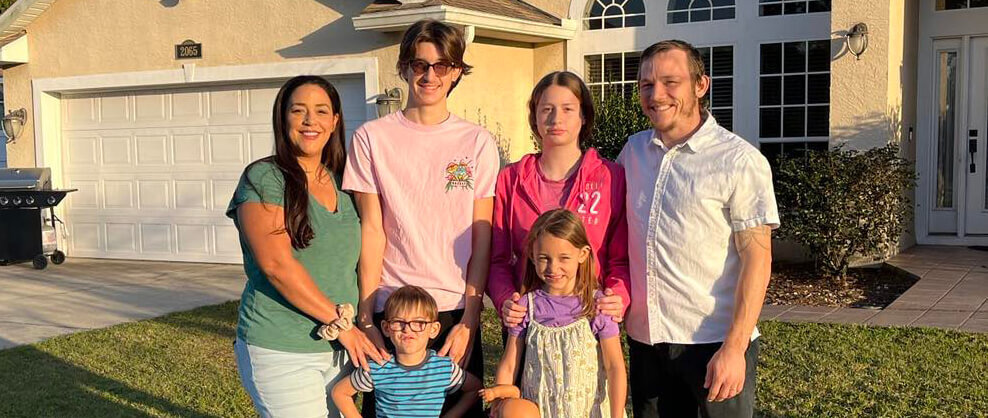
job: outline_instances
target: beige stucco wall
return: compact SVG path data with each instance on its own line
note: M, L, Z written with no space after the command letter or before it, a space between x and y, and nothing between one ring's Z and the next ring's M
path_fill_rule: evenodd
M527 152L529 143L526 102L533 86L533 52L530 45L506 42L480 38L468 47L465 60L474 67L473 73L464 79L450 97L449 108L464 118L484 125L498 140L504 162L516 160Z
M156 1L79 0L59 0L26 29L30 53L29 63L4 69L6 107L29 109L29 119L22 138L8 147L9 166L34 166L35 152L31 90L31 79L181 68L182 63L194 63L198 67L268 63L341 57L373 57L378 59L380 89L405 85L394 68L397 58L400 33L356 32L350 18L358 14L371 0L286 0L250 2L249 8L240 0L180 1L169 8ZM468 58L478 68L453 94L451 109L474 121L479 108L493 131L500 125L504 137L527 142L527 125L522 110L533 79L532 45L503 45L479 39L468 47ZM174 45L190 38L203 44L203 59L175 61Z
M832 144L843 144L852 149L865 149L883 145L890 140L890 117L893 111L889 103L890 50L890 6L888 2L847 0L833 1L831 16L831 32L836 40L834 44L837 53L831 64L831 132ZM857 22L865 22L869 30L869 47L859 60L848 52L843 41L843 36Z
M915 160L915 141L910 139L909 130L915 128L918 9L917 1L895 0L887 2L864 2L853 0L834 0L833 5L831 27L838 51L831 65L831 131L832 145L844 145L849 149L865 149L882 146L892 141L900 143L903 157ZM845 50L843 35L857 22L867 23L869 31L869 47L859 60ZM909 231L901 239L901 247L914 245L913 217L907 223Z

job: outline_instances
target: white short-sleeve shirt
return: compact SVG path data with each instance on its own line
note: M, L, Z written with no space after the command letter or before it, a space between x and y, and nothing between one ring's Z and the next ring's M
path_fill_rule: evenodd
M718 125L709 115L699 129L685 142L670 149L665 147L651 129L630 136L618 159L626 171L631 285L631 303L626 320L626 329L631 338L647 344L666 343L693 344L720 342L725 339L733 318L736 288L740 272L740 259L732 236L734 232L762 225L778 228L780 222L772 182L771 170L765 157L747 141ZM751 339L759 335L756 327Z

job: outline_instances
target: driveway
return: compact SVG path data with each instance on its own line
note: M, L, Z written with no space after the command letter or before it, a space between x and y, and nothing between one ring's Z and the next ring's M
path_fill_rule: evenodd
M50 265L46 270L34 270L29 263L0 267L0 349L37 342L54 336L110 326L121 323L156 317L164 314L239 299L245 279L242 265L205 264L169 262L127 261L69 258L63 265Z

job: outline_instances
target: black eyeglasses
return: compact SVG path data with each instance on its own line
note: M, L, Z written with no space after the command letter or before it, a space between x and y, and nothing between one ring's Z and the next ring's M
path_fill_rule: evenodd
M415 320L411 321L395 320L387 320L387 327L391 332L405 331L406 327L414 332L421 332L425 329L427 325L433 323L434 321Z
M457 65L447 61L440 61L431 64L424 60L418 59L414 59L406 62L405 64L412 69L415 75L422 75L428 72L430 67L434 70L435 74L440 77L445 76L448 72L457 67Z

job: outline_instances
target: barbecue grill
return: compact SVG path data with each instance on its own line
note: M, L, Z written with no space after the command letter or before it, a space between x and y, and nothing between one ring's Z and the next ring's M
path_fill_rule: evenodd
M53 263L60 264L65 261L65 254L57 249L57 239L56 235L58 219L55 215L54 208L67 194L78 189L63 189L59 190L51 188L51 172L49 168L9 168L0 170L0 266L30 260L36 269L47 268L49 256ZM47 208L48 219L42 217Z

